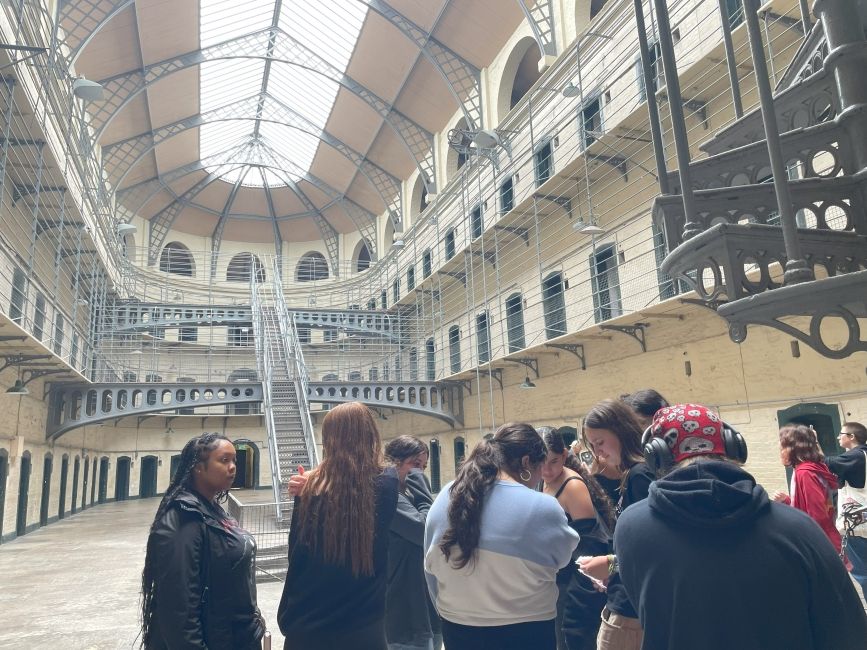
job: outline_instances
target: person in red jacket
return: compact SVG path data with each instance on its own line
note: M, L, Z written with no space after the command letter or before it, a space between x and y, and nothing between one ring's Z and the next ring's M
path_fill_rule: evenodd
M793 467L792 480L790 486L790 495L780 492L774 493L773 500L788 504L806 513L817 522L839 553L841 549L841 536L835 525L835 510L833 500L838 485L837 477L831 473L824 461L824 455L819 445L815 431L807 426L798 424L788 424L779 431L782 464Z

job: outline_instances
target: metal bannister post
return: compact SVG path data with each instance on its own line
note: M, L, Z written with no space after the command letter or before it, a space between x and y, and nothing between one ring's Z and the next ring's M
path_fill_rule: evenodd
M815 276L803 257L797 234L797 228L785 161L782 155L780 137L776 116L773 93L770 83L755 0L742 0L747 25L756 81L760 96L761 108L775 191L781 222L787 259L784 276L784 284L792 284L814 280Z
M808 0L799 0L800 12L801 12L804 35L805 40L813 27L810 19L810 13L808 5ZM820 4L821 0L817 0L816 5Z
M654 152L660 190L661 194L670 194L667 170L659 111L654 90L655 84L650 62L650 56L643 7L643 0L634 0L634 10L637 26L641 63ZM721 4L725 0L720 0Z
M737 69L737 62L735 56L731 32L731 23L726 4L726 0L718 0L719 10L722 27L728 73L729 78L733 104L735 114L738 119L743 116L743 109Z
M683 104L676 63L669 16L666 0L654 0L659 28L659 42L662 58L671 115L681 189L686 221L684 226L683 239L688 240L702 231L702 224L696 221L697 211L691 178L689 141L686 127Z

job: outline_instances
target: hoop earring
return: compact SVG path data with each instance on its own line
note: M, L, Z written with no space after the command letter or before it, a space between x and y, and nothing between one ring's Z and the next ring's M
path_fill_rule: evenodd
M528 470L529 469L523 468L519 474L520 479L524 482L528 482L532 477L532 473ZM526 478L524 475L526 472Z

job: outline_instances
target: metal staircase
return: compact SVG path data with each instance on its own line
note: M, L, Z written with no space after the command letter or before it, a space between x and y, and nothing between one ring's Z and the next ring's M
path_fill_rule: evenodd
M757 59L760 45L751 37L762 106L723 129L700 147L709 156L686 165L688 173L675 172L666 176L671 193L658 196L653 205L654 222L664 231L669 252L661 267L664 272L693 286L702 302L728 321L731 339L741 343L746 337L748 325L764 325L783 331L828 357L842 358L867 349L867 81L863 74L867 61L864 18L849 0L815 0L814 11L819 20L795 56L781 86L772 91ZM824 325L835 320L836 331ZM756 18L747 12L747 23ZM833 333L833 344L824 335Z
M258 370L262 379L264 408L270 448L270 459L275 503L280 504L288 480L300 464L308 469L319 464L307 399L308 380L294 322L286 307L282 292L279 273L274 274L275 282L252 284L251 301Z

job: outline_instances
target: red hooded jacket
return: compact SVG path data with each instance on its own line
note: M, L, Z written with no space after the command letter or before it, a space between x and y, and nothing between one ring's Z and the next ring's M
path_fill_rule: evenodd
M788 502L794 507L803 511L816 521L839 552L841 548L841 537L835 526L836 513L833 503L833 496L838 484L838 479L828 468L824 463L810 462L804 462L794 466L794 491Z

